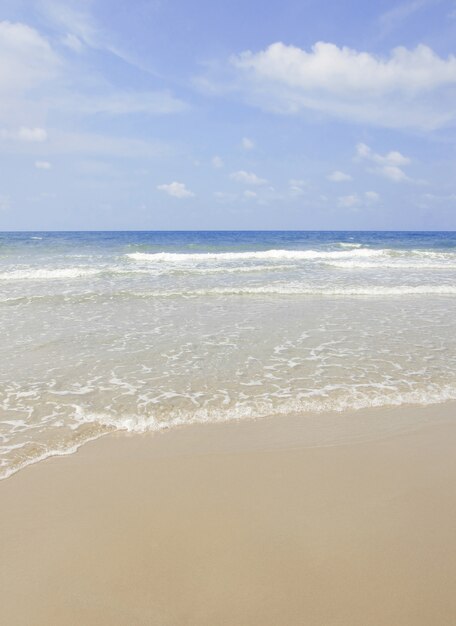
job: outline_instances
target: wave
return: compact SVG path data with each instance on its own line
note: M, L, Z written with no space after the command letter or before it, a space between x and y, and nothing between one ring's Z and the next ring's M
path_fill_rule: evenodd
M209 274L227 274L263 272L298 269L300 261L314 262L339 269L418 269L451 270L456 268L456 255L451 253L417 250L410 251L386 249L352 248L345 250L279 250L208 253L147 253L139 252L126 254L127 259L136 263L105 264L92 267L87 265L83 266L53 268L33 267L11 269L0 273L0 281L23 281L68 280L106 275L142 275L159 276L163 274L191 273L204 275ZM257 263L240 264L245 261Z
M29 466L52 457L63 456L68 456L77 452L81 446L97 439L109 433L107 432L98 432L98 433L80 438L78 441L65 444L58 448L52 448L46 449L36 454L21 460L5 468L0 468L0 480L4 480L10 477L19 471Z
M208 274L227 273L244 273L267 272L294 269L298 266L290 264L276 264L274 265L261 265L239 266L212 267L206 268L198 268L194 267L178 269L175 269L168 272L174 274L185 273L200 274L204 275Z
M312 261L330 263L344 261L354 263L364 261L378 261L378 265L384 265L386 261L402 261L413 263L433 261L440 261L444 267L456 267L456 254L452 252L444 252L414 249L413 250L379 249L357 247L361 244L338 244L349 249L341 250L297 250L273 249L264 251L188 253L175 253L165 252L149 253L141 252L129 253L125 256L130 260L142 263L170 263L174 264L195 262L218 261L268 261L272 262L284 260L289 261Z
M338 245L343 248L355 249L363 247L361 243L355 243L339 242Z
M326 261L325 265L342 269L381 269L385 268L392 269L430 269L447 270L456 269L456 260L453 262L449 261L443 262L429 260L429 261L424 260L408 261L399 258L396 260L387 260L383 259L379 262L360 261L356 260Z
M354 387L341 397L329 398L324 395L320 398L301 398L291 399L279 405L266 401L260 401L250 404L239 404L225 410L200 408L193 411L174 411L166 420L158 419L154 416L134 415L116 416L105 413L79 413L80 424L92 423L119 431L125 431L131 433L157 432L184 425L226 422L238 420L260 418L284 415L307 415L328 412L340 413L346 411L408 404L425 406L456 400L456 387L449 385L441 386L430 385L426 388L411 390L406 392L394 391L380 393L375 386L375 395L361 394Z
M134 261L145 262L163 262L178 263L192 261L202 262L215 260L226 261L249 260L312 260L338 258L345 258L355 256L364 257L378 257L384 254L384 250L379 250L363 248L355 250L331 251L305 250L287 250L275 249L264 251L231 252L209 253L145 253L141 252L129 253L125 256Z
M155 269L157 268L125 268L119 267L89 268L33 269L12 270L8 272L0 273L0 281L17 281L66 280L75 279L100 275L118 275L133 276L137 275L156 276L175 274L199 274L203 275L216 274L227 274L246 273L265 272L287 270L296 268L296 265L286 264L277 264L273 265L261 265L239 266L215 267L202 268L192 267L178 267Z
M17 280L38 280L61 279L66 279L79 278L89 276L94 276L100 274L100 270L93 268L63 268L61 269L28 269L14 270L7 272L0 273L0 280L10 281Z
M278 295L288 295L327 296L357 296L374 297L420 295L456 295L456 285L423 285L413 286L409 285L395 286L378 286L358 287L354 286L324 287L308 286L290 283L291 284L277 285L235 287L180 290L153 290L146 292L131 292L131 296L142 297L173 297L220 296Z
M405 405L428 406L456 400L456 387L449 385L441 386L429 385L425 388L412 390L404 392L394 391L379 393L376 387L375 395L361 394L354 388L339 398L295 398L274 407L273 402L263 401L252 404L239 404L225 410L200 408L192 412L177 410L172 412L167 419L158 419L153 415L125 415L121 416L104 413L86 412L80 406L75 407L76 423L73 428L74 434L73 439L56 448L43 449L41 444L35 454L22 459L11 465L0 469L0 480L5 479L28 466L54 456L63 456L75 453L82 445L113 432L122 432L138 434L159 432L179 427L200 424L212 424L272 417L300 415L305 416L326 413L338 413L388 407L399 407ZM83 432L78 432L79 427Z
M123 290L106 293L98 293L94 291L80 294L64 293L41 295L25 295L0 299L0 306L25 306L37 303L47 303L57 305L58 303L111 302L118 300L161 298L179 298L243 296L272 296L347 297L383 297L422 296L430 295L451 297L456 295L456 286L452 285L386 286L374 286L358 287L354 286L324 287L308 286L289 283L291 284L238 287L230 287L172 290L155 290L143 291Z

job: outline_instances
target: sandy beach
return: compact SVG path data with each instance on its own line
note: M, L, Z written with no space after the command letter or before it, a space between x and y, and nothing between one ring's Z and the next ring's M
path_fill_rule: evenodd
M212 2L208 0L0 0L0 556L0 626L456 626L456 0Z
M263 625L387 626L448 625L456 623L456 533L456 425L447 418L454 414L453 405L425 410L436 417L435 423L359 441L310 447L297 420L270 420L183 428L153 436L109 436L83 447L76 455L48 460L23 470L0 484L0 592L1 622L7 626L76 625Z

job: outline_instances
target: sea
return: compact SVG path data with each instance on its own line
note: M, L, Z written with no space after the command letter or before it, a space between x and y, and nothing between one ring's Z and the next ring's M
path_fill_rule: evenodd
M22 468L50 456L70 454L87 442L112 432L144 433L196 424L293 416L316 419L327 414L362 416L363 408L437 405L456 400L456 232L205 232L0 232L0 478L6 478Z

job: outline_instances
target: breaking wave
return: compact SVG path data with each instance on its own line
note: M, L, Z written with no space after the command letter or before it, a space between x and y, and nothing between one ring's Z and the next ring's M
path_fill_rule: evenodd
M344 251L292 250L271 249L266 251L227 252L213 253L145 253L141 252L129 253L126 256L131 260L143 262L161 262L178 263L192 261L203 262L209 260L229 261L246 260L310 260L347 258L355 255L363 258L378 257L384 254L383 250L367 249L363 249Z

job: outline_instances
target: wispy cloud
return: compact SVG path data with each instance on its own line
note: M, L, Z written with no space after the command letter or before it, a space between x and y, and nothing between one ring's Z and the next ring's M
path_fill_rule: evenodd
M11 204L9 196L3 195L0 194L0 211L6 211L10 208Z
M129 159L162 158L171 156L174 152L173 148L165 142L137 139L136 138L113 136L101 133L71 132L54 129L48 129L46 143L35 142L11 141L3 144L2 149L4 153L33 155L37 158L54 155L73 154Z
M214 156L211 161L212 165L215 169L219 169L224 167L224 163L222 158L219 156Z
M383 37L400 27L412 17L419 12L427 8L441 3L443 0L407 0L409 1L399 3L391 9L381 14L378 21L380 28L380 36Z
M25 127L21 127L18 129L0 129L0 139L34 143L40 143L46 141L47 137L47 131L44 129L39 127L31 128Z
M341 171L337 170L326 176L328 177L326 178L332 182L338 182L336 183L350 181L352 180L352 176Z
M74 52L79 53L85 48L105 51L125 62L151 74L151 68L146 66L143 60L135 57L116 42L112 34L108 32L98 23L93 14L93 0L44 0L40 0L40 6L43 17L50 24L60 33L60 42Z
M110 90L100 94L80 94L66 93L47 100L48 107L54 110L64 111L80 115L89 115L106 114L111 116L133 114L160 115L180 113L188 109L187 105L167 91L131 92Z
M248 185L253 185L258 186L267 184L268 180L258 177L254 172L247 172L242 170L231 173L230 178L236 182Z
M50 162L48 161L37 160L34 165L36 169L45 170L50 170L52 167Z
M358 194L354 193L355 194L344 195L346 196L340 196L338 199L338 205L344 208L351 208L359 206L361 202L361 198Z
M371 204L372 203L376 203L380 201L380 194L374 191L368 191L364 193L365 200L366 198L367 203Z
M243 149L247 151L253 150L255 146L254 141L247 137L244 137L242 140L241 144Z
M236 201L239 195L229 192L217 191L213 194L217 202L223 204L232 203Z
M178 114L188 109L187 105L167 90L139 91L116 88L92 69L89 54L80 69L75 71L54 38L50 40L36 29L23 23L0 22L0 96L2 105L0 109L0 140L4 143L3 148L9 152L22 152L37 156L34 144L46 144L46 150L43 155L79 152L89 155L96 154L131 157L138 157L163 155L167 149L164 143L128 137L96 133L78 132L79 117L86 116L155 115ZM69 33L73 47L78 45L76 41L89 45L95 42L96 30L86 18L76 16L71 23L77 34ZM74 11L65 3L44 3L57 12L64 22L74 16ZM60 128L56 128L51 122L58 119ZM44 119L50 126L43 128ZM63 129L72 127L70 132Z
M304 195L307 185L307 181L300 179L290 179L288 182L288 191L290 196L296 197Z

